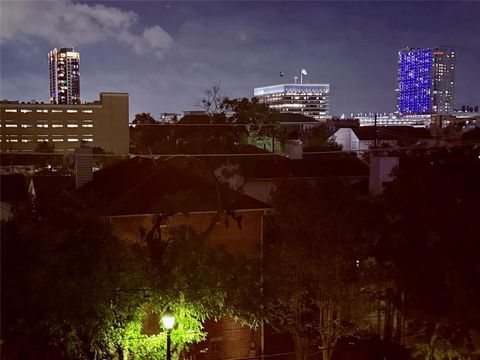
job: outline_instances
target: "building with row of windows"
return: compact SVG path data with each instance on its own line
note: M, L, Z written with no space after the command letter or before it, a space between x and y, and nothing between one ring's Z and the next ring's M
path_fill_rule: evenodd
M282 84L273 86L259 87L254 89L254 96L258 98L261 103L267 104L272 108L277 110L282 113L293 113L300 114L311 117L317 120L325 120L329 115L329 104L330 84Z
M80 104L80 72L79 67L80 57L80 53L72 48L63 48L59 49L55 48L48 53L49 74L50 82L50 102L56 104Z
M440 47L438 48L425 48L421 49L409 48L399 50L398 71L397 110L400 115L443 114L450 114L453 110L455 75L455 48Z
M0 147L2 151L12 151L33 152L40 142L48 142L54 145L55 152L62 153L72 153L74 149L86 144L91 147L100 147L106 151L118 154L128 154L129 148L129 102L128 93L101 93L99 101L81 104L53 104L33 102L5 101L0 101Z

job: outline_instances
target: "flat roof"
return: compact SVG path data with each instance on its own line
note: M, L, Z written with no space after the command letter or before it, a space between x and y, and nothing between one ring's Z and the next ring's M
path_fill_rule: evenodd
M66 107L90 105L101 105L101 100L100 102L102 96L129 96L129 93L123 92L102 92L99 94L100 100L96 100L89 102L85 102L78 104L55 104L48 101L31 101L33 100L28 101L12 100L4 99L0 101L0 104L11 105L36 105L34 106L42 105Z
M298 92L303 93L307 92L316 93L322 93L329 92L330 88L330 84L325 83L323 84L318 83L314 84L295 84L281 84L254 88L254 96L273 94L277 93L294 92L292 93Z

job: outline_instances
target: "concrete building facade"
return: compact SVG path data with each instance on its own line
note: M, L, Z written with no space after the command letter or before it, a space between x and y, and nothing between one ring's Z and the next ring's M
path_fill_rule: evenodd
M267 104L272 108L277 110L282 113L296 113L311 117L317 120L325 120L329 115L329 104L330 84L282 84L272 86L260 87L254 89L254 96L258 98L261 103Z
M99 101L82 104L63 104L27 103L16 101L0 101L0 143L2 151L16 151L29 152L34 151L40 142L47 142L53 144L55 152L62 153L71 153L83 143L91 147L100 147L106 151L118 154L128 154L129 148L129 106L128 93L101 93Z

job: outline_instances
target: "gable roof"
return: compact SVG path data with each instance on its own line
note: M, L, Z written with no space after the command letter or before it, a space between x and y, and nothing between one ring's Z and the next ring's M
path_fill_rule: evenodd
M411 138L422 139L433 138L429 130L424 128L416 128L408 126L377 126L379 127L371 126L365 126L363 127L352 127L351 129L360 140L372 140L376 138L376 137L380 140L397 140L401 138Z
M321 124L321 122L317 120L312 117L306 116L302 114L294 113L280 113L279 112L278 117L280 123L299 122L299 123L306 122L316 123Z
M193 114L189 114L184 116L178 121L178 124L211 124L212 122L212 117L207 114L199 114L191 115Z
M345 154L333 153L331 154L312 155L304 154L304 159L290 159L286 158L262 159L256 161L251 174L251 179L297 178L313 178L346 177L365 177L369 175L369 166L358 158L355 154Z
M36 175L31 177L29 187L29 192L35 197L37 201L48 201L53 198L58 196L62 191L70 191L74 189L75 185L75 181L74 176L68 175L69 176L61 175Z
M211 174L202 161L184 157L167 160L153 160L148 158L136 157L118 163L93 173L93 180L81 188L77 193L104 216L140 215L145 214L185 212L197 212L214 211L218 209L216 188ZM220 186L222 205L223 210L261 210L271 208L266 204L243 194L230 189L225 186Z

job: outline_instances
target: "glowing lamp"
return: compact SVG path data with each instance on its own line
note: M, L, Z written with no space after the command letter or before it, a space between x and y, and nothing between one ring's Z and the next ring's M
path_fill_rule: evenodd
M175 322L175 318L173 313L168 309L163 313L163 314L161 319L164 327L165 327L165 329L169 330L173 329Z

